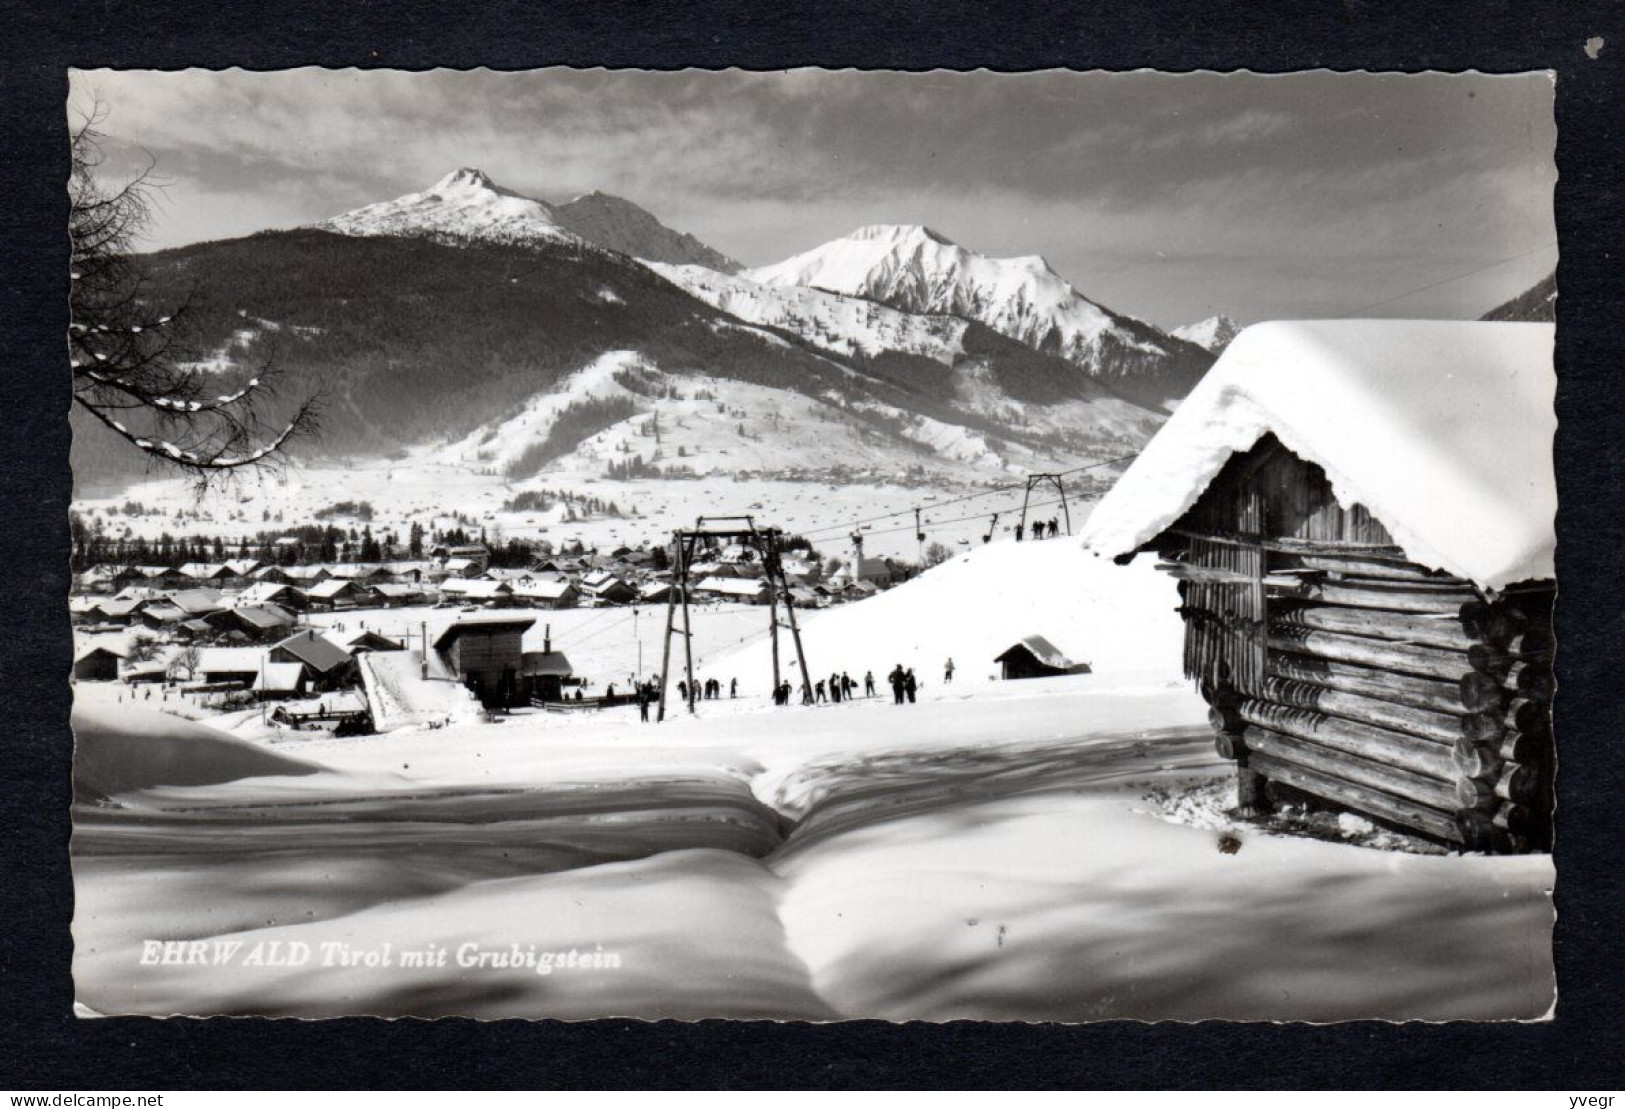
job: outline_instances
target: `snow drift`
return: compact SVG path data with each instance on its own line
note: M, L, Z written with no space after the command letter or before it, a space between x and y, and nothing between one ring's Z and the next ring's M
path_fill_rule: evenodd
M1132 553L1173 523L1195 502L1230 457L1273 433L1290 451L1324 469L1340 504L1361 504L1381 520L1411 561L1471 580L1486 590L1554 575L1556 491L1551 449L1556 430L1552 324L1361 320L1269 323L1247 327L1098 506L1084 529L1085 546L1108 557Z
M255 777L311 775L324 769L315 764L282 756L214 729L166 714L132 708L119 711L105 707L76 706L71 720L75 735L73 775L76 799L107 796L158 786L207 786Z

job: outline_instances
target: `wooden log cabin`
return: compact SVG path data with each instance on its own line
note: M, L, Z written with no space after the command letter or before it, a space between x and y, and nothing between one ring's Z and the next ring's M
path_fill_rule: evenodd
M1259 325L1240 336L1098 508L1086 532L1086 545L1122 559L1153 551L1177 584L1184 626L1183 669L1207 702L1218 753L1236 763L1240 812L1254 817L1288 801L1346 810L1462 849L1507 852L1550 849L1553 813L1554 512L1551 327L1535 324L1342 321Z

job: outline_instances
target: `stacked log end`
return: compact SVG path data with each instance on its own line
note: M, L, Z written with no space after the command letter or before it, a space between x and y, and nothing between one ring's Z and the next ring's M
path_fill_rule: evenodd
M1332 544L1261 543L1262 565L1232 553L1213 559L1214 546L1196 552L1198 566L1177 566L1187 624L1186 671L1201 682L1220 754L1239 763L1243 808L1256 812L1269 807L1270 782L1470 850L1516 851L1549 847L1551 804L1552 591L1548 584L1488 597L1469 583L1407 562L1395 551L1351 553ZM1262 664L1237 665L1250 656Z

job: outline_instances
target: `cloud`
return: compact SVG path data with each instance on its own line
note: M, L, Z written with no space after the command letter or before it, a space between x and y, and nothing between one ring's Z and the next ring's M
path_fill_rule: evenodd
M1310 303L1298 266L1317 263L1350 304L1369 297L1371 282L1433 271L1427 261L1491 260L1550 237L1553 130L1551 84L1543 75L1028 73L538 71L526 73L298 70L273 73L96 71L71 74L72 105L100 89L122 167L149 150L176 186L154 241L161 246L322 219L352 207L422 188L457 165L478 165L508 187L554 200L595 188L624 195L748 263L776 259L867 222L926 222L978 249L999 254L1042 253L1087 291L1120 310L1173 324L1221 285L1249 312L1287 314ZM1164 284L1125 275L1166 273Z

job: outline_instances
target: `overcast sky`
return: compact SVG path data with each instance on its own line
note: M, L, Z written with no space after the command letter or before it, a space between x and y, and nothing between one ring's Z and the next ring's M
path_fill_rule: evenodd
M149 244L155 248L308 223L427 186L457 166L476 166L510 189L555 201L595 188L625 197L749 265L776 261L868 223L924 223L965 246L992 255L1042 254L1087 297L1168 328L1222 311L1240 320L1349 315L1473 317L1548 273L1555 263L1552 84L1546 75L1168 75L1152 73L922 74L798 71L780 74L539 71L527 74L305 71L75 72L69 119L95 91L106 103L112 169L127 171L143 149L170 183Z

